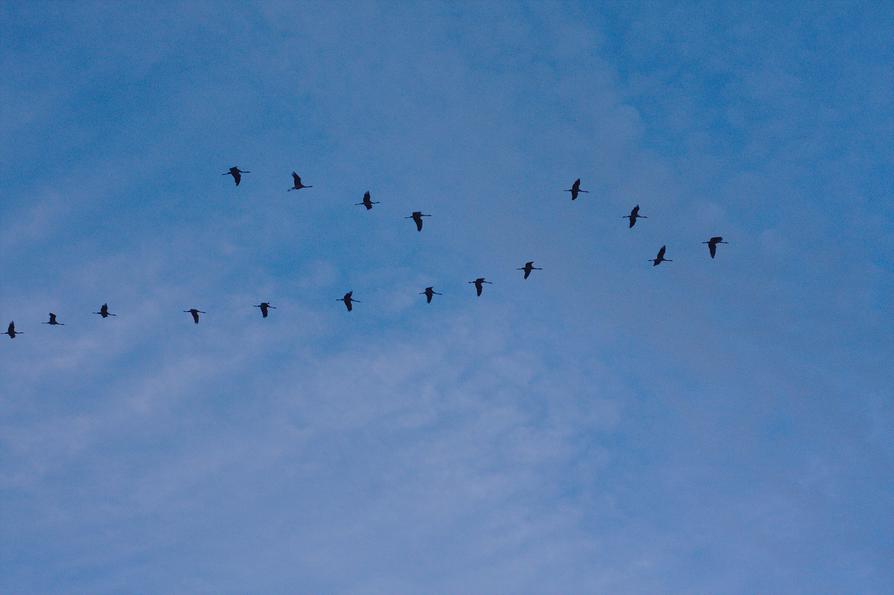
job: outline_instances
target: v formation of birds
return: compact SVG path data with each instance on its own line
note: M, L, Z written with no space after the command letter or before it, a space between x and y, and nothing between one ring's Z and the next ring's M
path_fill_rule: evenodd
M718 244L728 244L721 236L714 236L701 243L707 245L709 254L712 259L716 257ZM628 220L628 227L633 228L639 219L647 219L647 216L639 214L640 206L636 204L629 214L621 217ZM404 219L412 219L418 232L423 231L423 218L433 216L419 211L414 211ZM236 165L221 175L231 175L236 186L240 185L243 174L250 174L250 170L242 170ZM335 301L342 301L348 313L353 310L353 304L362 302L353 298L353 291L349 291ZM673 260L665 257L667 248L664 244L658 251L655 258L649 259L653 267ZM577 178L566 192L570 192L572 201L576 200L580 194L590 192L581 188L581 180ZM292 174L293 184L288 191L307 189L314 186L303 184L301 176L293 170ZM371 193L368 191L364 193L362 201L354 204L369 210L381 202L371 200ZM529 261L516 270L523 271L523 277L526 281L533 271L538 271L543 269L534 265L534 261ZM485 284L492 284L484 276L467 283L474 285L477 297L482 295ZM259 309L262 317L267 318L272 310L277 308L268 302L262 302L253 306ZM434 295L444 295L427 286L419 295L424 295L427 303L431 305ZM109 311L109 304L105 303L95 313L103 319L118 316ZM200 314L207 313L194 307L182 311L190 314L195 325L200 323ZM12 340L24 332L16 330L15 323L10 321L6 333ZM57 321L57 314L50 312L48 321L42 323L52 326L64 326L64 323Z

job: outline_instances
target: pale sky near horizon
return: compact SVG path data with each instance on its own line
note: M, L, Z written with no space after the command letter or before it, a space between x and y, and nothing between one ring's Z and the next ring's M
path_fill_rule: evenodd
M0 340L0 593L894 593L894 446L891 195L894 190L894 5L887 3L346 3L53 3L0 1L0 324L14 319L21 337ZM237 189L222 173L233 164L250 171ZM729 240L711 260L702 242L714 234ZM419 234L405 216L416 209L432 214ZM564 190L579 176L589 193L572 202ZM631 230L622 218L637 203L646 216ZM664 243L673 262L653 268L648 261ZM335 300L350 289L360 302L350 314ZM294 168L313 189L287 193ZM368 189L380 203L370 212L354 205ZM478 299L468 281L481 275L493 281ZM530 259L542 268L525 281L516 269ZM419 292L430 284L443 293L428 306ZM262 300L278 306L266 320L252 306ZM103 320L92 314L105 301L119 317ZM207 310L197 327L182 310ZM51 310L66 327L41 325Z

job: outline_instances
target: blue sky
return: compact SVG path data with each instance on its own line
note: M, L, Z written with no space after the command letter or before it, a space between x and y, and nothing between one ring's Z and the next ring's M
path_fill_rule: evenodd
M0 592L534 593L887 593L894 590L894 406L892 402L892 175L894 168L894 8L883 3L746 4L592 3L181 3L0 3L0 196L0 318L26 333L0 345ZM729 240L712 262L701 242L713 234ZM251 171L238 189L220 173L235 164ZM402 217L415 210L433 214L420 234ZM636 203L648 217L630 231L621 217ZM563 191L577 176L590 192L573 203ZM334 300L351 288L361 302L350 315ZM663 243L674 262L653 269L647 261ZM466 282L479 275L494 280L479 300ZM544 267L525 282L516 269L529 259ZM288 193L294 168L314 189ZM368 189L381 204L369 212L354 205ZM445 294L429 306L418 292L430 284ZM278 306L266 321L251 306L264 299ZM120 316L104 321L91 314L104 301ZM209 312L197 327L182 310L192 306ZM39 325L52 310L67 327Z

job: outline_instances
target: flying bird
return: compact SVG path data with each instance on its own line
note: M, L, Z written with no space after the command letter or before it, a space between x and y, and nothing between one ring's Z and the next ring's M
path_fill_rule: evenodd
M21 332L17 332L15 329L15 326L13 321L11 321L8 326L8 328L5 334L6 334L12 339L13 339L19 334L25 334Z
M183 312L191 314L194 321L194 324L199 324L199 314L202 314L207 313L194 308L190 308L192 309L184 310Z
M581 179L576 179L571 188L565 191L571 192L571 199L574 200L577 198L579 193L588 193L588 191L580 189Z
M474 285L475 285L477 296L481 296L483 289L483 284L487 283L488 284L492 284L492 282L487 281L482 277L472 281L467 282Z
M93 313L99 315L103 318L106 318L110 316L118 316L109 312L109 309L107 303L104 303L101 307L99 311Z
M250 171L240 170L237 166L233 166L229 168L228 172L225 172L221 175L230 175L233 177L236 186L239 186L241 179L241 174L247 173L251 173Z
M276 307L271 305L267 302L263 302L254 306L259 308L261 312L263 318L268 318L268 309L276 309Z
M358 203L355 203L355 206L364 206L367 210L371 210L374 204L380 204L380 201L372 201L370 191L365 191L362 202Z
M356 302L356 303L360 303L359 301L352 298L352 291L348 291L343 297L336 300L337 301L342 301L345 305L348 311L352 311L352 304Z
M635 225L637 218L649 218L645 216L639 215L639 209L641 208L637 204L631 211L629 215L623 216L620 218L629 219L629 228L631 228Z
M672 262L672 260L664 258L666 250L666 246L663 245L658 252L656 258L652 259L648 259L653 262L653 266L657 266L663 262Z
M295 190L299 190L303 188L312 188L312 186L303 185L301 178L297 173L298 172L293 171L291 175L292 175L293 179L293 187L287 189L290 191Z
M440 293L433 290L433 287L427 287L424 291L419 293L426 296L427 304L432 302L433 295L444 295Z
M54 325L64 325L64 323L61 323L57 321L57 317L55 313L49 313L49 321L45 322L43 322L43 324Z
M528 279L530 273L534 270L542 270L542 268L535 267L533 266L534 262L533 261L529 261L522 267L515 270L520 270L524 271L524 279Z
M423 221L422 217L430 217L430 214L424 214L420 211L415 211L408 217L403 217L407 219L411 219L416 223L417 231L421 232L423 225Z
M716 253L718 244L729 244L723 240L722 236L715 236L710 238L708 242L701 242L708 245L709 252L712 259L715 258Z

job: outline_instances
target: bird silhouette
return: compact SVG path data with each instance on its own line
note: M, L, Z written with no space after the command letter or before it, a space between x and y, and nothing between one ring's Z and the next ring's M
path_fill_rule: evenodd
M475 285L476 291L477 296L481 296L483 289L483 284L492 284L492 282L486 281L484 277L480 277L473 281L469 281L468 283Z
M715 236L710 238L707 242L701 242L708 245L709 252L712 259L715 258L716 253L718 244L729 244L723 240L722 236Z
M356 303L360 303L359 301L352 298L352 291L348 291L343 297L336 300L337 301L342 301L345 305L348 311L352 311L352 304L356 302Z
M666 250L666 246L662 246L658 252L656 258L652 259L648 259L653 262L653 266L657 266L663 262L672 262L672 260L664 258Z
M629 228L632 228L635 224L637 219L642 218L649 218L645 216L639 215L639 209L641 208L637 204L631 211L629 215L623 216L620 218L629 219Z
M110 316L118 316L109 312L109 309L107 303L104 303L101 307L99 311L93 313L99 315L103 318L106 318Z
M14 339L17 335L21 334L25 334L24 333L16 331L14 321L11 321L8 326L8 328L5 334L6 334L12 339Z
M199 324L199 314L207 313L194 308L190 309L182 311L188 313L190 313L192 317L195 324Z
M370 191L365 191L362 202L356 203L355 202L355 206L364 206L367 210L371 210L374 204L380 204L380 201L372 201Z
M542 270L542 268L535 267L533 266L534 262L533 261L529 261L522 267L515 270L520 270L524 271L524 279L528 279L530 273L534 270Z
M430 214L424 214L420 211L415 211L408 217L403 217L406 219L412 219L416 225L417 231L421 232L423 225L423 221L422 217L430 217Z
M302 184L301 177L297 174L294 170L291 174L293 178L293 187L287 189L290 191L295 190L299 190L303 188L312 188L312 186L307 186Z
M45 322L43 322L43 324L54 325L64 325L64 323L61 323L57 321L57 317L55 313L49 313L49 321Z
M433 287L427 287L424 291L419 293L426 296L427 304L432 302L433 295L444 295L440 293L433 290Z
M236 186L239 186L241 179L241 174L250 173L250 171L240 170L237 166L233 166L229 168L228 172L223 173L222 175L230 175L233 177Z
M576 179L571 188L565 191L571 192L571 199L574 200L578 197L579 193L588 193L588 191L580 189L581 179Z
M263 302L254 306L259 308L261 312L263 318L268 318L268 309L276 309L276 307L271 305L267 302Z

